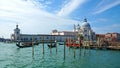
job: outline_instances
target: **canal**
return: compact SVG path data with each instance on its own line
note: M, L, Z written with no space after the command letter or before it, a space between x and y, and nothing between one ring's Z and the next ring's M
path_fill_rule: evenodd
M64 57L64 46L62 45L58 45L57 50L57 54L56 52L56 48L52 48L51 53L50 52L50 48L47 47L47 44L43 45L45 46L44 53L44 54L42 53L43 49L42 48L42 44L38 44L40 45L34 47L34 56L32 56L32 47L24 48L19 48L14 44L16 43L9 43L11 44L5 43L0 43L0 68L120 68L120 51L106 50L97 50L83 49L79 50L81 49L75 49L75 50L71 48L66 47L65 60ZM75 53L75 57L74 55Z

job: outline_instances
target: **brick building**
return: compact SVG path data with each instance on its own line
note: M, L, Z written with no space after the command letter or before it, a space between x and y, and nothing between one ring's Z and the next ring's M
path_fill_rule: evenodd
M105 38L107 41L114 42L120 42L120 33L107 33L105 34Z

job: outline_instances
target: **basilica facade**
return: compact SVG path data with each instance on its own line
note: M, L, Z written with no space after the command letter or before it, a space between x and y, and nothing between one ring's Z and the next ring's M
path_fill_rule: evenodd
M83 40L86 41L94 41L96 38L95 32L92 30L90 24L88 23L86 18L85 18L80 26L78 23L78 25L74 25L74 30L72 31L77 32L78 32L78 35L82 35L83 36Z

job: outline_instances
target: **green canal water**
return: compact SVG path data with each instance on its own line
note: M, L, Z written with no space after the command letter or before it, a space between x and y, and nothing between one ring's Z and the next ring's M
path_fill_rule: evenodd
M34 56L32 56L32 47L26 48L18 48L15 44L15 43L10 44L6 43L0 43L0 68L120 68L120 51L104 50L96 50L82 49L80 52L80 49L76 49L75 52L75 58L74 55L74 49L68 49L70 48L66 47L66 56L64 61L64 46L62 45L58 45L57 54L56 52L56 48L52 48L51 52L50 54L50 49L48 48L46 44L45 45L44 54L42 54L42 44L38 44L40 45L34 47Z

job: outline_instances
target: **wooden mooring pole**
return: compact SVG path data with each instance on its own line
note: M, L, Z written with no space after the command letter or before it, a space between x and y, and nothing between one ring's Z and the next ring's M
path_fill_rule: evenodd
M76 50L74 46L74 59L76 56Z
M32 57L34 57L34 37L32 37Z
M89 47L88 45L89 50L89 54L90 56L90 51L91 51L90 47L92 43L93 42L89 40Z
M57 53L57 40L55 40L56 50L56 55Z
M86 52L87 41L86 43L85 41L84 49L84 53L83 51L84 55L82 56L85 56Z
M52 42L52 34L51 37L50 44L51 42L50 46L50 55L52 52L51 48L53 48L51 46L53 45Z
M68 36L68 41L67 41L69 48L69 54L70 52L70 48L71 42L69 37Z
M42 52L44 56L44 35L43 37L43 42L42 40L43 44L42 47L43 45L43 50L42 48L43 51Z
M80 44L82 43L79 43L79 47L80 51L79 54L81 57L81 45Z
M65 61L66 52L65 41L64 44L64 59Z
M74 59L76 56L76 50L74 44L75 43L76 45L76 42L72 42L74 49ZM75 40L75 39L74 38L74 40Z

